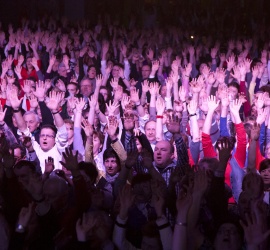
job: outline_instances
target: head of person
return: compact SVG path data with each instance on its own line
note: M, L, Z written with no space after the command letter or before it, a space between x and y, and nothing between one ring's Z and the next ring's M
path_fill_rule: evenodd
M74 96L75 96L79 93L79 89L78 84L73 82L69 82L67 85L67 90L69 94L69 96L73 97Z
M250 199L258 199L262 197L263 197L264 185L263 179L262 178L259 174L251 172L248 172L244 177L242 183L242 190L250 196Z
M69 197L69 190L68 186L66 182L63 178L56 176L52 176L46 180L43 186L43 192L45 201L50 204L54 211L59 212L59 211L67 206Z
M10 145L9 152L11 154L13 150L14 158L16 162L15 165L18 161L23 160L24 160L26 156L25 151L25 150L20 144L17 143Z
M198 164L199 169L204 170L210 170L211 172L215 172L215 171L218 167L219 161L215 158L209 158L205 157L201 159Z
M91 79L94 79L96 77L97 73L97 71L94 65L90 65L88 68L87 72L87 76Z
M73 138L74 136L74 122L70 119L65 119L64 121L68 134L68 138L69 140Z
M78 165L79 170L85 181L89 190L91 190L93 187L97 179L98 175L98 171L96 167L97 166L90 162L87 162L81 161Z
M150 143L155 141L156 139L156 122L154 121L148 121L145 125L145 134L147 138Z
M40 120L38 114L36 112L32 111L26 111L23 116L25 122L31 133L32 133L38 128L40 124Z
M81 94L85 97L90 97L91 93L92 95L93 89L93 88L91 80L89 78L85 78L81 80L80 85L80 90Z
M141 70L142 78L142 79L146 79L149 78L151 71L151 67L148 65L143 65Z
M228 97L230 101L235 100L237 99L239 91L239 84L236 82L232 82L228 84Z
M94 156L101 152L104 142L105 137L104 136L102 132L98 131L94 131L93 136L93 154Z
M168 166L172 161L174 157L174 149L173 145L170 142L163 140L161 141L160 141L156 144L154 152L154 161L157 167L160 168L164 168Z
M36 174L36 170L35 166L32 162L25 160L20 160L22 161L18 161L14 166L14 173L20 183L25 187L27 187L30 181L30 179L31 175Z
M265 190L269 190L270 186L270 160L268 156L266 160L265 158L263 161L262 160L259 167L259 171L262 178L264 184L264 188Z
M112 69L111 73L113 78L119 78L119 73L121 69L123 69L122 65L118 64L114 64L112 68Z
M59 76L63 77L67 77L67 70L64 64L62 63L61 62L58 66L58 72Z
M135 203L145 203L150 201L152 196L151 181L151 175L149 174L136 174L132 179L131 185L132 187L132 192L135 196Z
M256 116L250 116L246 118L245 121L244 126L246 133L248 137L249 139L251 134L251 129L252 129L256 121Z
M137 150L140 154L142 151L143 147L141 142L138 137L134 138L136 139L136 144Z
M99 93L103 96L105 102L108 102L106 101L110 100L111 96L111 94L108 89L104 86L101 86L100 89Z
M30 55L26 57L26 66L28 70L32 70L33 69L32 60L32 55L31 57Z
M91 211L86 213L85 216L85 220L90 222L96 221L95 226L89 230L86 234L86 238L91 242L91 248L96 249L102 249L104 245L104 242L107 242L111 237L111 233L113 230L113 222L112 220L107 213L103 211L98 210L96 211Z
M44 125L41 127L40 136L40 146L42 150L46 152L50 150L54 147L55 143L55 139L57 132L57 130L55 126L51 125Z
M229 221L227 222L222 224L217 231L217 233L214 242L214 249L219 250L240 250L242 249L243 239L243 232L240 225L239 226L237 222Z
M108 176L113 176L119 172L121 167L120 160L118 156L115 151L111 148L107 148L104 152L103 157L103 163L105 167L106 171L106 174L110 175Z
M165 98L166 97L167 89L166 85L162 85L160 89L160 94L162 98Z
M125 130L130 131L134 129L135 125L136 118L137 118L133 110L129 109L128 109L124 112L123 119L123 123Z

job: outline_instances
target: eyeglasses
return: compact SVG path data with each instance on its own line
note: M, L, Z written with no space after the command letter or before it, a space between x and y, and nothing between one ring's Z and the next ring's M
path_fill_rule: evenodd
M134 119L134 114L127 114L129 113L123 115L125 116L122 118L127 119Z
M40 138L46 138L44 137L48 138L52 138L51 139L56 137L53 135L40 134Z

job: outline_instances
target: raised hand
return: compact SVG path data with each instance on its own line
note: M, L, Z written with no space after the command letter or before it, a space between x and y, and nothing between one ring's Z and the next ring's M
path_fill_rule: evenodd
M64 161L60 161L60 162L66 169L71 171L71 172L75 170L75 171L78 170L78 152L77 150L74 154L72 150L73 149L66 148L62 155L63 155Z
M180 133L180 121L182 120L178 118L180 117L173 115L171 116L169 116L169 118L167 122L166 123L167 128L169 132L173 134L177 134Z
M33 94L37 97L39 101L44 101L45 97L46 91L45 85L43 81L38 81L36 84L36 89L37 90L33 91Z
M119 124L115 116L109 116L108 119L108 125L107 132L110 137L111 140L115 140L117 137L116 132Z
M154 83L150 83L149 89L150 95L157 96L159 92L160 87L158 83L156 82Z
M90 231L98 224L98 218L96 218L93 216L86 217L88 216L84 213L82 217L82 219L78 219L76 223L76 230L77 238L79 242L84 242L88 240L88 236Z
M11 88L11 91L9 93L9 100L12 108L15 109L19 109L20 106L23 99L23 97L19 99L18 100L17 90L15 88Z
M193 100L191 100L187 106L187 111L188 109L189 114L196 114L197 110L197 105L198 105L197 101Z
M60 104L64 97L64 93L62 92L58 92L58 93L54 91L51 91L49 95L49 99L46 102L47 107L53 112L59 111L58 110L60 106Z
M22 88L25 93L25 94L29 94L32 90L31 80L30 82L30 80L24 80L24 86L23 84Z
M100 74L101 75L97 75L96 78L96 87L100 88L101 85L103 81L103 76Z
M216 100L216 97L211 95L211 96L207 98L208 111L215 111L215 109L219 106L220 100Z
M139 96L139 90L133 89L131 90L130 91L130 100L134 102L135 103L139 102L140 101Z
M84 108L86 103L85 102L84 98L77 98L79 99L76 98L75 102L75 106L76 112L82 112L82 111Z
M235 115L239 114L239 111L242 105L242 101L238 99L234 100L230 103L230 109L231 113L233 113Z
M149 81L147 80L145 80L141 83L142 87L142 92L147 93L149 90Z
M126 108L130 103L130 97L128 96L123 96L121 102L122 109L125 110Z
M36 97L32 94L32 95L29 96L28 99L30 103L30 107L33 109L36 109L38 106L38 101Z
M227 70L230 71L232 70L235 65L235 56L232 54L228 59L226 62L227 62Z
M259 139L260 133L260 124L256 123L255 122L250 131L250 136L251 140L253 140L257 141Z
M48 157L47 161L46 159L45 162L45 169L44 173L49 174L54 170L54 159L52 157Z
M156 101L156 105L157 115L163 115L163 114L165 110L165 103L162 97L158 97Z
M110 84L114 90L118 87L118 79L117 78L113 78L110 82Z
M203 83L202 85L200 81L199 83L198 80L194 78L193 78L191 82L190 83L190 88L193 94L194 93L199 93L203 87Z
M111 101L110 100L109 105L107 103L106 105L108 113L108 116L114 116L115 111L119 106L120 105L116 102L111 103L113 102Z
M81 125L87 137L89 137L93 136L93 131L94 133L93 127L88 121L88 120L83 119L82 121L82 125Z

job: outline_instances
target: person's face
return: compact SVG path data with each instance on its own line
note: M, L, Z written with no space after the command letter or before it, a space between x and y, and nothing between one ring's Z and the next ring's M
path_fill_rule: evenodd
M145 134L146 136L150 143L151 142L152 142L156 140L156 122L152 121L150 122L148 122L145 127Z
M166 93L167 89L165 84L164 86L161 87L160 94L162 98L165 98L166 97Z
M27 68L29 69L33 69L33 67L31 63L32 62L32 58L27 58L26 63Z
M74 130L73 126L69 123L65 123L68 134L68 139L72 139L74 136Z
M201 67L199 69L201 75L202 73L203 69L208 66L206 65L208 64L203 63L199 66Z
M107 101L108 97L108 90L106 89L100 89L100 95L101 93L104 99L104 101Z
M67 77L67 69L63 66L62 66L58 68L58 73L60 76Z
M16 148L13 150L14 154L14 158L16 161L16 163L20 160L22 159L22 152L20 148ZM9 152L12 153L10 148Z
M117 162L116 158L112 157L105 159L104 164L106 171L107 174L111 176L114 176L120 169L117 163Z
M80 86L81 92L81 94L86 97L89 97L91 95L92 91L92 84L89 80L85 79L87 80L82 80L81 83L81 88Z
M167 141L161 141L156 144L154 152L154 160L157 166L157 167L164 168L169 164L171 163L173 157L173 153L171 151L171 146L169 142Z
M93 138L93 154L96 155L99 153L102 146L99 138L97 135L94 135Z
M119 77L119 73L120 67L115 65L114 67L113 65L112 72L112 76L118 78Z
M55 144L55 134L53 130L49 128L43 128L40 133L40 146L42 150L46 152L53 148Z
M91 79L96 77L96 69L93 67L91 67L88 72L88 77L91 78Z
M69 84L67 87L67 91L68 91L70 96L75 96L78 92L78 91L75 85L73 84Z
M150 66L146 65L145 64L142 68L141 73L142 71L142 78L145 79L149 78L151 71L151 70Z
M265 185L269 186L270 184L270 168L266 168L268 169L265 169L260 173L263 180L264 184Z
M38 123L36 115L32 114L27 114L29 115L25 115L24 118L25 121L27 126L29 129L31 133L35 131L38 127L39 125L39 121Z
M242 244L239 232L236 226L232 224L228 223L226 223L221 225L217 233L214 244L215 249L220 250L237 250L241 249L241 244Z
M124 117L124 128L127 130L131 130L133 129L135 125L134 114L131 112L125 112Z
M231 85L228 89L228 95L230 102L232 100L236 100L237 98L238 92L237 88L236 88L232 86Z

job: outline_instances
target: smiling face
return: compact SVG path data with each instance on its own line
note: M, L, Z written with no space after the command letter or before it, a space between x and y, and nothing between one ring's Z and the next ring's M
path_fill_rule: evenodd
M55 133L52 129L48 128L43 128L40 133L40 146L42 150L46 152L53 148L55 144Z

